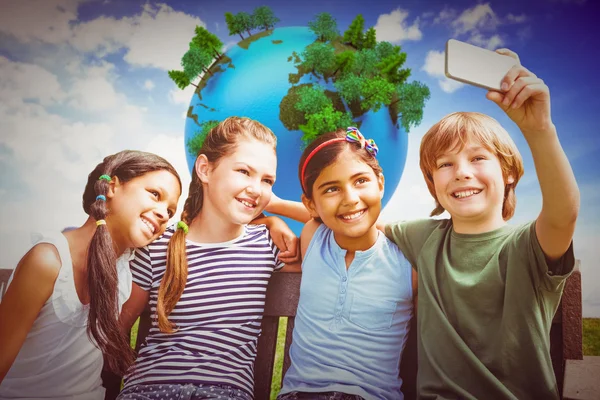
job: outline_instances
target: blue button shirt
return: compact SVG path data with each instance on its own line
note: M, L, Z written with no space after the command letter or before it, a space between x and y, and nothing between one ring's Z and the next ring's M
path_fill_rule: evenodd
M402 399L399 371L400 357L407 338L410 320L413 312L411 266L399 249L380 232L375 244L367 251L357 251L351 265L346 270L345 257L346 251L337 245L332 231L322 224L316 231L306 252L302 266L303 271L298 306L290 351L291 365L284 378L281 394L293 391L320 392L337 391L361 396L367 399Z

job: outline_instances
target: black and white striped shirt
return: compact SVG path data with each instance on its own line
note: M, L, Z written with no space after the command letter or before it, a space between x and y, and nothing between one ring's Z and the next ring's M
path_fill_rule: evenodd
M224 384L253 394L253 372L264 307L267 284L273 271L284 266L278 259L279 250L273 243L268 230L264 225L247 225L242 236L228 242L212 244L200 244L186 240L186 251L188 263L188 277L184 292L170 315L169 320L175 324L177 331L171 335L160 332L156 320L156 308L159 285L165 273L167 245L174 231L172 226L156 241L145 247L137 250L131 268L134 282L149 293L149 299L152 315L152 326L145 342L140 349L135 365L126 378L125 387L141 384L159 384L163 383Z

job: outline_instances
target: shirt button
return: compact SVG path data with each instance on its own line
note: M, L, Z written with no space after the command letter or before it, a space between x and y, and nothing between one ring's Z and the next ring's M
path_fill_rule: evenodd
M344 276L342 279L344 282L347 281L347 277Z
M345 293L346 291L347 290L343 289L342 288L341 293Z

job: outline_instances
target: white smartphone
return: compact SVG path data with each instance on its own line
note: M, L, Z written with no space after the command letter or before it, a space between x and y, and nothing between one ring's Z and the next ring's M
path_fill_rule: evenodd
M515 65L519 64L519 61L512 57L466 43L453 39L449 39L446 44L445 57L445 73L447 77L461 82L481 87L490 90L501 91L500 85L502 80L508 71Z

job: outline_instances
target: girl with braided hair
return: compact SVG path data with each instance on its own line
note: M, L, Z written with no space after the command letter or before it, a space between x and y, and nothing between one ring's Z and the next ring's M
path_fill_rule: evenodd
M136 251L131 267L134 283L131 297L122 311L122 323L127 331L149 301L153 323L134 365L127 376L119 399L176 398L198 398L249 399L253 397L254 365L265 302L266 287L273 272L277 270L298 270L297 266L285 265L287 248L280 252L266 226L248 224L260 215L270 200L276 177L276 137L269 129L258 122L247 118L229 117L209 132L196 159L187 199L178 225L168 228L163 236L149 245Z
M131 274L128 263L131 248L144 246L156 239L163 233L170 217L174 214L182 188L180 178L171 164L157 155L138 151L122 151L104 159L89 175L83 198L83 209L90 216L81 227L72 230L37 236L27 252L20 260L9 281L9 285L0 305L0 399L19 398L104 399L104 391L100 377L103 366L103 353L109 368L117 373L124 373L135 357L118 322L121 306L131 293Z

